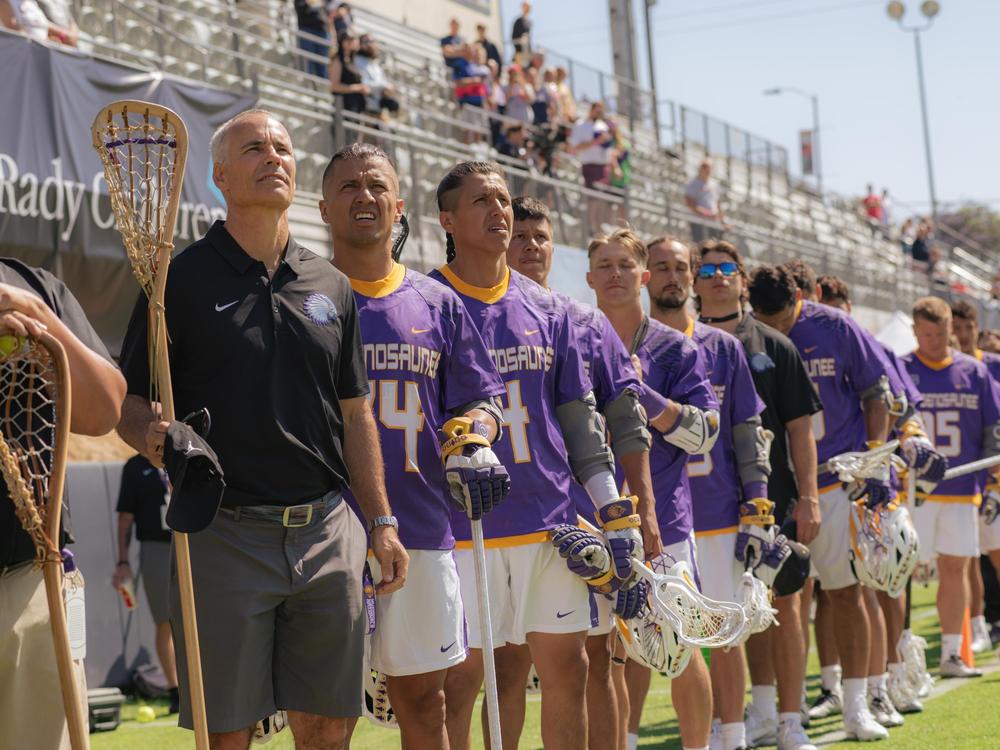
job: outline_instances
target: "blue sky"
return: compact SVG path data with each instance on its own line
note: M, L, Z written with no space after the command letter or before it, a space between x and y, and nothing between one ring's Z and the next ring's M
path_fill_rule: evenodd
M928 197L913 39L886 16L884 0L660 0L653 9L654 49L659 95L720 118L787 147L797 170L797 132L811 126L809 100L791 95L764 98L760 91L773 86L794 86L819 95L824 179L827 187L843 194L860 194L868 181L890 189L902 214L905 203L926 212ZM1000 211L1000 44L1000 3L993 0L940 0L941 12L922 39L937 193L940 203L970 200L989 202ZM535 43L607 70L611 68L607 0L535 0ZM519 12L520 0L500 0L506 32ZM906 0L908 22L920 20L919 0ZM644 38L640 0L634 0L640 45ZM639 66L645 72L645 47L640 46Z

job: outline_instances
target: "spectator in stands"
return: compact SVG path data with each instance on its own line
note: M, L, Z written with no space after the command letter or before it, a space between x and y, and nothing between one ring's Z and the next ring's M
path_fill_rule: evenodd
M582 174L586 187L599 190L608 184L612 137L607 123L604 118L604 106L602 102L595 102L591 105L588 117L573 128L569 138L569 150L580 160L582 167ZM587 196L589 227L592 235L601 233L606 214L604 201L592 195Z
M323 59L328 59L330 52L329 35L326 15L321 0L294 0L294 4L298 26L298 46L302 51ZM327 66L324 62L307 56L304 60L304 69L308 74L324 78L328 76Z
M892 202L889 196L888 188L884 188L882 192L880 201L882 213L881 222L883 234L886 238L890 238L892 223Z
M459 65L459 61L463 58L463 48L466 43L464 38L459 34L460 28L460 24L457 18L451 18L449 22L449 34L440 39L440 43L445 64L452 69Z
M71 28L57 25L48 18L36 0L0 0L0 25L12 30L20 32L37 41L56 41L71 46L77 46L78 40L78 30L74 23Z
M355 61L360 45L358 37L351 30L342 35L339 39L336 56L331 58L330 73L330 89L333 94L341 98L340 106L347 111L360 114L366 111L366 97L371 93L367 85L362 82L362 77Z
M488 83L491 77L490 69L486 66L485 50L478 45L466 44L461 47L461 57L453 68L453 76L456 98L461 108L461 120L474 125L484 125L483 111L488 99ZM465 144L480 140L480 133L474 129L465 130L464 138Z
M899 240L903 254L908 256L912 254L912 246L916 238L917 232L916 226L912 217L906 219L900 227L900 235Z
M353 29L354 21L349 4L345 2L340 2L334 0L327 3L328 11L328 25L333 33L333 38L339 39L341 35Z
M712 178L712 163L707 159L699 165L698 173L687 185L685 191L685 203L689 210L696 214L700 219L691 222L692 238L696 244L711 238L719 239L728 227L725 222L720 200L718 183ZM722 224L721 229L716 226L709 226L708 222Z
M911 247L911 253L913 260L922 263L928 263L930 256L930 245L931 225L925 220L921 220L918 226L916 236Z
M980 303L980 318L983 329L1000 329L1000 271L997 271L993 276L990 296L988 300Z
M560 113L562 122L571 124L576 122L577 118L577 108L574 96L568 82L568 71L564 66L560 66L555 69L555 77L560 103Z
M882 203L881 199L875 190L872 184L867 184L866 196L861 200L861 207L864 214L873 228L881 224L883 215Z
M535 98L532 105L534 125L544 125L556 120L555 115L557 111L558 103L553 71L547 70L535 75Z
M631 176L631 161L630 156L631 144L625 137L621 129L613 119L609 119L609 131L611 135L610 168L609 182L611 187L624 195L627 191ZM619 224L624 224L626 218L624 208L624 203L617 203L616 207Z
M480 23L476 25L477 38L475 43L482 46L486 53L487 60L495 62L497 66L498 72L502 71L503 65L502 56L497 46L486 37L487 28L484 24Z
M398 114L400 107L398 96L395 90L389 82L379 60L380 51L374 39L369 34L362 34L360 38L360 46L355 59L355 64L361 76L361 83L368 87L369 92L366 98L366 109L367 113L385 120L390 116Z
M524 72L519 66L511 66L508 71L508 83L505 89L506 108L505 113L507 117L531 125L534 121L533 105L535 94L533 87L525 79Z
M532 54L532 43L531 39L532 21L529 17L531 6L530 2L523 2L521 6L522 13L514 22L512 32L512 41L515 51L514 62L520 64Z
M36 0L39 6L51 24L60 29L66 29L67 37L63 43L69 46L77 46L78 42L79 30L72 13L71 0Z

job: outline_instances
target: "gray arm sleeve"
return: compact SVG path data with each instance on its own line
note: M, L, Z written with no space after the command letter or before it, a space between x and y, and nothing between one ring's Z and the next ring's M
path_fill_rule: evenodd
M987 426L984 431L983 440L983 456L985 457L994 455L1000 453L1000 422Z
M501 433L502 417L502 412L495 398L490 398L468 402L451 411L452 416L461 416L472 410L477 409L481 410L487 413L495 420L497 429L497 439L498 441Z
M592 477L604 471L614 472L613 457L605 437L606 427L604 419L597 410L593 393L588 393L584 398L571 401L557 407L556 413L564 439L569 459L570 466L577 481L582 484Z
M770 431L763 429L761 420L759 416L755 416L745 421L733 425L733 441L738 470L742 485L746 485L754 482L767 482L771 472L771 467L769 458L770 446L774 436Z
M630 389L626 389L616 398L607 404L604 410L604 415L615 451L619 456L648 451L651 445L651 435L647 427L647 418L644 410L639 402L638 395Z
M908 420L915 419L922 423L914 405L907 400L905 408L899 416L895 419L894 426L895 429L900 429Z

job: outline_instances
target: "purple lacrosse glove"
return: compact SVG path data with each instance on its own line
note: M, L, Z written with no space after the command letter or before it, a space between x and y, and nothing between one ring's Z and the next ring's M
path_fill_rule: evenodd
M611 555L603 540L586 530L567 524L561 524L550 531L550 539L552 544L566 561L570 571L581 577L590 585L598 588L605 594L613 591L617 582L612 569Z
M613 610L617 616L624 620L632 619L640 616L647 610L648 583L644 580L636 577L634 584L620 588L615 594L614 599Z
M740 562L747 563L748 553L757 561L761 560L763 546L773 542L775 533L773 529L774 521L773 511L774 503L766 498L755 498L741 503L739 510L739 523L735 551L735 557Z
M914 435L902 443L902 453L907 465L916 473L916 487L918 492L925 495L930 494L943 479L948 466L948 459L937 452L932 443L925 437L921 435Z
M776 578L784 565L792 554L792 550L787 539L783 534L779 534L773 541L764 544L759 548L760 557L758 558L756 549L748 549L747 560L747 567L752 571L754 576L763 582L769 588L773 587Z
M642 562L643 544L640 532L640 519L636 512L636 497L622 497L605 505L598 510L597 516L607 538L607 546L611 553L615 575L620 579L629 579L633 575L632 564L633 558Z
M853 502L864 497L866 507L873 510L887 505L891 498L891 491L888 481L880 478L869 478L852 482L849 491L849 499Z

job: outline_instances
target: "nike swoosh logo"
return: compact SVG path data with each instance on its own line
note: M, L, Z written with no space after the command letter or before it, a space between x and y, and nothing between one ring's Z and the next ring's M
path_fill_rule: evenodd
M412 327L411 328L411 333L414 334L420 334L425 333L430 331L432 329L419 329Z
M143 476L147 476L152 473L155 469L149 468L143 470Z
M224 304L223 305L217 304L215 306L215 312L221 312L237 304L241 300L237 300L230 303Z
M810 347L805 347L803 351L804 351L804 353L808 354L814 351L818 348L818 345Z
M524 335L527 336L531 336L538 333L540 329L529 330L525 329L524 331Z
M568 616L576 611L575 610L571 610L571 611L563 613L557 611L556 616L559 619L566 618L564 617Z
M441 653L445 653L453 648L457 643L457 641L454 641L453 643L447 646L443 646L439 648Z

